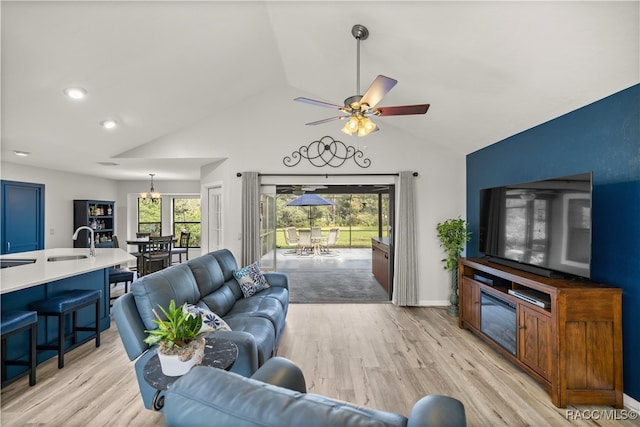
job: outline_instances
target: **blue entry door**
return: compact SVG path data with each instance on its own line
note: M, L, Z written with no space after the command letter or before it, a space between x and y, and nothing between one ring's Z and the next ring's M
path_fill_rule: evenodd
M4 254L38 250L44 249L44 185L38 184L2 180L2 208L1 219L2 245L0 253Z

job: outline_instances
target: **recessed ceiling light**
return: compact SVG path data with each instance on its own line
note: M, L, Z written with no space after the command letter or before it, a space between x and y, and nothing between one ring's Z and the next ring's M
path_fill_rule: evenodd
M70 98L76 100L80 100L86 98L88 92L84 89L79 87L69 87L71 88L66 88L64 91L65 95Z
M100 123L101 126L106 129L112 129L116 127L117 127L117 123L115 120L109 119L101 122Z
M14 150L14 154L17 156L20 156L25 157L30 155L31 153L26 151Z

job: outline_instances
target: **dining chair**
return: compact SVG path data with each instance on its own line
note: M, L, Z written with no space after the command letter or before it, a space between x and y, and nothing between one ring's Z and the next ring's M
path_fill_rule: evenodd
M149 236L149 243L143 246L143 252L141 256L142 260L141 264L142 268L142 275L146 275L156 271L158 271L168 267L171 265L171 251L173 243L173 235L168 236Z
M189 256L188 249L189 251L190 232L181 232L179 242L179 246L173 247L171 251L172 257L172 265L173 263L173 255L178 255L179 259L178 263L182 263L182 255L185 254L187 262L189 260Z

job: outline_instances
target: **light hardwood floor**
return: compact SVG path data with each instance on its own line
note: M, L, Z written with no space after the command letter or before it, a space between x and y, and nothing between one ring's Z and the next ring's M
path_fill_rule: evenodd
M552 405L548 396L536 382L471 334L458 328L456 318L450 318L442 308L401 308L388 304L291 304L278 354L296 362L305 374L309 392L326 395L368 407L398 412L407 415L415 401L426 394L444 394L456 397L464 403L469 426L638 426L638 421L566 420L567 410L597 410L601 417L613 415L611 407L587 407L560 409ZM132 363L126 356L113 322L112 328L102 334L102 346L97 350L91 342L65 355L65 368L58 371L55 358L38 366L38 384L30 389L26 376L2 390L0 421L2 426L163 426L162 415L144 409L139 394Z

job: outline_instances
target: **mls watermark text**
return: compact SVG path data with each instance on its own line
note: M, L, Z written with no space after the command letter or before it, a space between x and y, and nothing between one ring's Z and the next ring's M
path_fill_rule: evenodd
M626 420L636 420L640 418L640 415L637 411L624 409L567 409L564 417L568 420L617 420L621 421Z

